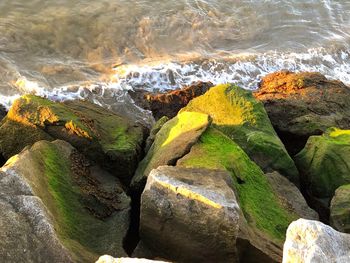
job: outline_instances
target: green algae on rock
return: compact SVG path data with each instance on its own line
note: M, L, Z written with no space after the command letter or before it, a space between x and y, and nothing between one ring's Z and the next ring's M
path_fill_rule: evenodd
M270 239L275 240L281 243L285 236L285 232L290 222L296 219L298 215L288 211L280 204L277 196L274 192L262 170L255 164L239 146L225 135L214 128L209 128L200 138L197 144L193 146L189 154L188 154L178 161L178 166L190 168L201 168L226 170L230 172L234 180L234 186L237 192L241 208L249 225L265 233Z
M336 230L347 233L350 233L350 201L349 203L350 197L350 184L346 185L344 185L339 187L335 192L335 194L333 198L332 199L330 207L330 225L336 229Z
M92 262L97 259L99 254L110 253L117 255L126 255L122 247L122 243L128 227L130 200L122 190L115 188L119 183L116 177L110 176L113 187L106 191L103 181L99 180L95 172L85 163L80 165L72 157L75 152L74 148L64 141L56 141L52 142L40 141L20 153L9 159L5 166L5 172L9 175L16 174L17 178L28 185L32 194L44 204L45 212L54 231L53 235L57 235L60 243L68 250L74 262ZM96 211L103 209L108 205L104 199L104 195L111 199L118 198L118 208L116 208L103 219L96 216ZM28 210L28 216L33 216L34 211ZM26 253L35 255L36 251L30 250ZM63 262L57 260L53 262ZM35 223L32 227L36 227Z
M285 144L287 149L294 155L300 151L304 146L308 138L313 135L319 135L328 128L334 126L344 129L350 128L350 88L339 81L335 80L330 80L321 74L316 72L300 72L296 73L287 71L282 71L269 74L264 77L261 82L258 90L254 92L254 96L263 103L270 119L276 130Z
M156 169L158 166L165 165L175 165L177 160L179 159L189 152L191 148L196 142L200 136L206 129L210 123L209 117L208 115L196 112L183 112L164 124L157 134L153 143L145 158L140 162L131 185L137 191L141 192L146 182L148 175L152 169Z
M335 191L339 186L350 183L350 169L349 165L350 161L350 130L343 130L335 128L330 128L321 136L311 136L308 140L306 145L302 151L294 157L301 174L301 179L309 190L311 195L318 198L331 198L334 194Z
M145 132L144 128L97 105L84 101L68 101L64 103L57 103L44 98L31 95L25 95L15 101L7 115L6 119L18 123L17 127L31 127L32 130L39 128L42 130L35 133L41 135L39 139L46 139L53 138L65 140L71 144L91 159L101 164L105 168L111 171L127 184L129 183L136 168L136 164L142 152L142 144L145 136ZM16 145L17 137L9 137L5 135L2 144L0 140L0 150L3 144ZM17 153L18 148L11 153ZM35 138L29 142L34 142ZM47 133L46 137L42 134Z
M27 125L22 124L16 121L11 120L7 118L3 118L5 119L0 123L0 152L2 156L6 159L8 159L14 155L18 153L26 146L31 145L40 140L45 140L52 141L53 139L52 137L41 129L35 126Z
M240 146L249 156L253 160L261 167L264 172L278 171L285 176L291 181L298 185L299 183L298 172L293 161L288 154L284 146L278 137L273 128L262 103L257 101L253 96L251 92L230 84L216 86L212 88L205 94L194 99L184 108L179 112L201 112L209 115L212 119L212 124Z

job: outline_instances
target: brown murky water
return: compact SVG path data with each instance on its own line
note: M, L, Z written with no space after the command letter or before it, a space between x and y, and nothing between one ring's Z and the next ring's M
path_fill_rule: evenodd
M27 91L60 99L88 97L100 104L110 106L117 102L126 104L122 90L138 87L149 89L165 89L174 88L201 79L216 82L235 82L247 88L254 88L259 78L266 73L280 69L303 70L317 70L329 76L350 83L350 1L310 0L301 1L297 0L245 0L241 1L229 0L113 0L0 0L0 103L9 106L15 97Z

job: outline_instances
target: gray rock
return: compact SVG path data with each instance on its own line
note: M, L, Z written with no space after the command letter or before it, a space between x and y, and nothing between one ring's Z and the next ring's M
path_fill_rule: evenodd
M284 246L283 259L283 263L331 263L329 262L345 263L350 262L350 235L338 232L329 226L317 221L299 219L299 220L292 222L288 228L286 240Z
M41 199L33 195L33 191L26 181L14 170L12 170L10 164L0 169L0 257L2 262L44 262L50 259L50 262L72 262L71 256L59 239L55 233L53 223L49 214Z
M239 230L239 222L242 215L234 193L228 184L232 185L231 177L229 173L225 171L162 166L150 172L147 183L141 198L141 210L140 233L141 241L154 252L161 257L179 262L237 262L236 241Z
M297 187L286 178L277 172L276 172L266 174L270 184L275 192L276 192L281 202L286 209L290 209L301 217L307 219L318 220L319 218L318 214L308 206L304 198Z
M343 185L337 189L333 198L332 199L330 207L330 222L331 226L335 228L337 230L343 232L350 233L350 185Z

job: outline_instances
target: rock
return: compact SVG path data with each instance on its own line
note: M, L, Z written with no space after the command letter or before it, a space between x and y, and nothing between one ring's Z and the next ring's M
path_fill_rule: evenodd
M320 222L302 219L300 219L290 224L288 228L286 240L284 245L283 258L283 263L314 263L312 262L325 263L334 262L345 263L350 261L350 235L341 233L336 231L330 227Z
M110 256L106 255L102 256L95 262L97 263L150 263L154 262L163 263L167 263L164 261L153 260L134 258L114 258Z
M258 100L262 101L273 125L288 149L293 155L301 150L311 135L319 135L329 127L333 126L345 129L350 128L350 88L346 86L340 81L329 80L319 73L307 72L295 73L287 71L283 71L269 74L262 79L258 91L253 94Z
M179 110L188 104L190 100L203 94L211 88L213 84L209 82L197 82L190 85L191 86L186 86L178 90L172 90L165 93L157 93L159 94L149 93L141 90L130 93L132 97L139 106L147 110L151 110L156 120L157 120L164 116L171 118L175 117Z
M350 197L350 185L343 185L338 188L335 192L335 194L333 198L332 199L330 207L330 223L332 227L339 231L347 233L350 233L350 201L349 203Z
M16 122L16 125L33 130L34 138L26 139L29 144L37 139L47 139L51 138L61 139L67 141L92 160L100 164L106 169L112 172L122 180L127 185L130 181L136 168L136 165L142 153L142 145L146 132L142 127L123 118L97 105L84 101L69 101L65 103L56 103L43 98L31 95L25 95L14 102L6 118L9 121ZM17 128L13 129L13 124L10 129L10 134L5 128L4 135L0 142L0 149L6 148L7 145L19 145L18 138L11 136L18 133ZM6 152L17 153L17 147L11 151ZM44 138L44 132L52 137ZM0 133L3 128L1 126Z
M50 262L91 262L97 260L98 256L106 253L116 256L127 256L122 247L129 224L130 200L124 192L117 178L95 166L91 166L87 160L65 141L57 141L52 142L40 141L25 149L21 153L10 158L0 170L0 203L2 208L0 214L0 233L1 237L0 258L6 262L47 262L50 258Z
M276 172L266 174L270 184L275 192L276 192L281 202L285 208L295 212L298 216L302 218L314 220L318 220L319 218L318 214L308 206L303 196L295 185L288 180Z
M155 123L150 132L150 134L146 141L145 152L147 153L151 147L154 141L156 136L159 131L163 126L165 123L169 121L169 118L165 116L164 116L161 118Z
M260 166L264 172L268 172L277 171L284 176L297 185L299 184L298 172L293 161L288 154L284 146L275 132L267 115L262 103L257 101L253 96L251 92L229 84L215 86L203 95L194 99L184 108L179 112L199 112L207 114L212 118L213 126L220 130L236 143L248 154L250 158Z
M233 186L246 221L241 223L241 231L239 243L239 252L242 262L255 262L254 256L248 259L243 258L247 255L258 255L262 258L261 262L280 262L282 257L282 246L285 236L285 232L290 222L298 218L297 212L290 208L286 209L281 203L277 193L276 193L261 169L254 163L240 147L221 132L211 126L202 134L200 138L187 155L177 161L177 166L189 168L196 168L214 170L224 170L230 173L233 179Z
M329 200L333 196L336 189L340 186L346 184L350 184L350 168L348 164L350 163L350 130L342 130L335 128L330 128L321 136L312 136L309 138L305 147L300 153L295 156L295 160L301 174L301 178L305 187L311 195L317 198L326 198Z
M141 198L140 233L141 240L157 255L178 262L236 262L237 254L235 245L239 230L239 224L241 213L233 190L228 186L227 181L232 185L231 178L229 172L200 169L191 169L176 167L163 166L151 171Z
M0 124L0 152L3 157L5 161L14 155L20 152L25 146L29 146L40 140L45 140L50 141L55 140L51 136L41 129L35 126L23 125L17 121L13 121L7 118L5 118Z
M150 171L162 165L174 165L176 161L189 152L192 146L198 139L208 126L210 123L208 115L194 112L184 112L186 113L179 114L162 126L162 127L157 134L153 144L152 145L146 156L140 163L132 180L131 187L137 192L142 192L144 186Z

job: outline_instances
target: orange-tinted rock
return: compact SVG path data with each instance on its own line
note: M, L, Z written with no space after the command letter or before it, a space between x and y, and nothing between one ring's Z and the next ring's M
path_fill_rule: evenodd
M339 81L329 80L320 73L309 72L295 73L286 71L282 71L266 75L262 80L258 91L254 93L255 97L264 103L265 108L273 125L286 145L287 149L294 154L301 150L309 136L320 134L328 128L333 126L345 129L350 128L350 88Z
M137 104L141 107L145 109L151 110L156 120L157 120L164 116L171 118L175 117L179 110L184 107L188 104L190 100L203 94L211 88L213 84L209 82L197 82L189 86L186 86L181 89L177 90L173 90L165 93L150 93L142 91L138 91L131 93L131 95Z

